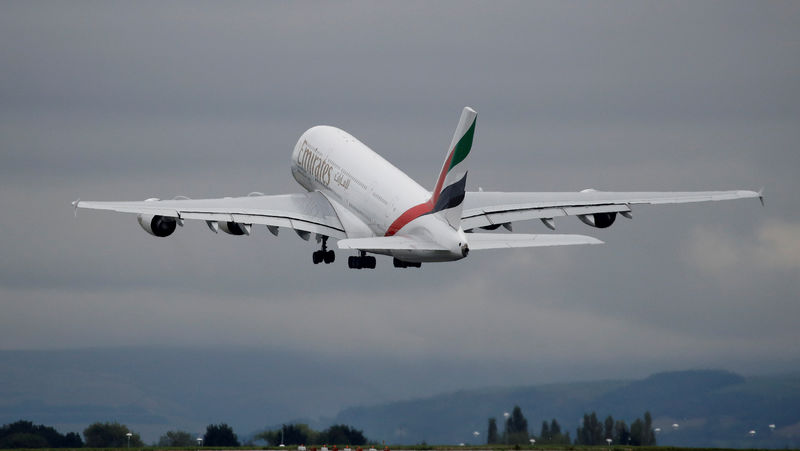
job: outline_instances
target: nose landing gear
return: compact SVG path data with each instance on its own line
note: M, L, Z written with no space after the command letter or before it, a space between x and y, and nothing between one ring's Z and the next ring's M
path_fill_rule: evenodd
M335 259L335 254L333 250L327 250L327 243L328 237L323 235L322 239L322 249L317 251L313 252L312 256L312 260L314 264L318 264L323 262L326 264L334 263Z

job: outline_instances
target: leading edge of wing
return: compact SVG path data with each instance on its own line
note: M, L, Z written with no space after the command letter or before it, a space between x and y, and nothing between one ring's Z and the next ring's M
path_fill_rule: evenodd
M336 238L344 238L346 234L337 214L325 196L318 192L296 194L197 199L158 200L113 202L77 201L73 204L76 208L80 208L142 214L157 215L176 218L223 222L227 221L248 224L261 224L288 228L322 234Z
M589 236L573 234L517 234L495 233L466 233L470 250L480 250L510 248L536 247L574 245L593 244L603 244L603 241Z
M464 203L465 216L467 210L474 210L501 211L505 209L536 208L554 208L576 206L588 206L614 204L661 204L701 202L763 197L763 192L744 190L714 191L669 192L620 192L589 190L578 192L466 192Z

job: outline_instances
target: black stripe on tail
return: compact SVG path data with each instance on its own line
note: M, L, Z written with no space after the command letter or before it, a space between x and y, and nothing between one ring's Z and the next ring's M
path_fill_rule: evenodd
M449 185L442 190L438 199L431 213L434 213L455 207L459 205L463 202L465 195L465 190L467 174L466 172L463 177L458 181Z

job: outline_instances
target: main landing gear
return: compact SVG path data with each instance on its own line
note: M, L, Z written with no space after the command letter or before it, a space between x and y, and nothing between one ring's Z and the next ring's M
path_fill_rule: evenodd
M359 256L350 256L348 259L348 267L352 269L374 269L376 266L376 258L372 256L366 256L366 251L360 251Z
M407 267L420 268L421 266L421 262L408 262L394 258L393 261L393 266L396 268L409 268Z
M334 263L335 259L335 254L333 250L327 250L327 236L322 236L322 249L314 252L313 251L312 258L314 264L318 264L323 262L326 264Z

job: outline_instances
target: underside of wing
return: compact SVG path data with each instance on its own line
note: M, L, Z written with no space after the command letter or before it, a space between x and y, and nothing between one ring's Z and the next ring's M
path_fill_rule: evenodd
M466 230L482 227L491 227L518 221L534 219L541 219L552 229L552 218L564 216L585 216L608 213L620 213L629 217L632 205L651 204L649 205L701 202L762 197L760 192L742 190L734 191L670 192L605 192L593 190L587 190L580 192L554 192L548 193L526 192L466 192L461 227Z
M106 210L175 219L179 221L188 220L204 220L213 230L221 224L232 223L246 225L260 224L272 227L283 227L343 239L346 235L344 229L334 209L325 196L318 192L282 195L259 195L210 199L153 200L126 202L108 202L78 201L74 203L75 208Z
M469 233L467 236L470 250L478 250L512 248L537 247L591 244L602 244L602 241L589 236L579 235L551 234L518 234L496 233Z

